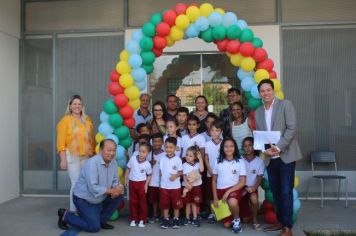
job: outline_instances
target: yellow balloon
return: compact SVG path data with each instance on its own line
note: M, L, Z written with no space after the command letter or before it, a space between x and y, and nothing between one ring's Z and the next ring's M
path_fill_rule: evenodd
M131 68L127 61L120 61L116 66L116 70L119 74L123 75L124 74L130 73L131 72Z
M198 7L194 6L191 6L187 8L186 13L186 14L191 22L195 22L200 16L200 11Z
M214 7L209 3L205 3L201 5L200 8L200 14L201 16L205 16L207 17L214 11Z
M95 137L96 143L100 143L101 141L105 139L105 136L98 132Z
M118 175L120 179L123 177L124 170L123 172L123 170L119 165L118 170Z
M281 90L281 85L280 80L276 79L271 79L272 83L273 81L274 87L274 91L276 92Z
M128 88L134 85L134 80L132 76L130 75L132 74L122 74L120 78L119 83L122 87L127 88Z
M135 110L137 110L140 106L140 99L136 99L132 100L129 100L128 105L134 109Z
M283 100L284 98L284 93L282 91L279 91L275 92L275 95L278 99Z
M173 26L171 29L169 37L171 37L174 41L178 41L182 39L183 39L184 35L184 32L176 26Z
M297 188L299 185L299 178L296 176L295 175L294 182L294 188Z
M120 60L124 61L128 61L130 56L130 55L129 51L125 50L123 50L120 54Z
M127 96L130 100L134 100L139 98L140 93L139 89L135 86L134 86L130 85L132 86L127 87L124 92L125 96Z
M169 46L169 47L174 45L175 41L169 36L166 37L167 46Z
M123 177L118 179L120 179L120 184L125 185L125 178Z
M255 72L254 77L254 78L257 84L264 79L269 79L269 74L267 70L263 69L259 69Z
M98 154L100 149L99 144L97 144L95 148L95 153Z
M255 60L251 57L246 57L242 59L241 63L241 67L244 71L248 72L253 70L255 68L256 64Z
M178 16L175 21L175 24L179 29L184 30L189 26L190 21L188 17L189 16L187 16L183 14L182 14Z
M241 62L244 57L239 53L235 54L230 54L230 62L235 66L240 66Z
M214 12L221 13L219 14L224 15L225 13L225 11L223 9L219 8L215 8Z

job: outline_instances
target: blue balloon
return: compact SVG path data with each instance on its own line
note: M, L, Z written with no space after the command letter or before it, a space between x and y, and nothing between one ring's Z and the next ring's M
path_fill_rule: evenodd
M107 122L108 122L109 118L109 114L105 113L107 112L102 111L100 114L100 120L102 123Z
M254 73L255 73L253 70L249 72L244 71L241 67L237 72L237 77L241 80L245 79L247 77L254 77Z
M241 81L241 86L244 91L251 91L252 88L256 83L253 77L246 77L245 79Z
M294 201L296 199L298 199L299 195L296 189L294 187L293 189L293 197Z
M301 203L299 199L298 198L294 200L293 203L293 209L294 211L298 211L300 209L301 205Z
M145 80L147 75L145 70L141 67L140 67L133 69L131 72L133 79L134 77L135 82L137 82Z
M264 176L265 180L269 181L267 180L269 180L268 175L268 173L266 169L264 172Z
M119 166L123 169L125 169L127 165L127 163L126 158L122 159L121 159L116 162L118 162L118 166Z
M254 98L259 99L260 97L258 89L258 85L256 83L251 89L251 94Z
M100 124L98 128L99 132L105 136L105 137L113 133L114 130L108 122L104 122Z
M187 29L186 28L185 35L189 38L194 38L198 36L199 34L199 32L196 27L192 24L191 23Z
M232 12L228 12L224 14L223 19L223 25L226 27L236 24L237 24L237 15L236 17L235 13Z
M132 68L137 68L141 66L142 64L142 59L140 55L136 54L131 54L131 56L129 58L128 62Z
M221 24L223 21L223 17L220 13L216 12L212 12L208 17L208 18L210 25L214 27Z
M126 154L125 156L126 151L125 148L120 145L117 146L116 154L116 158L118 161L122 159L126 159Z
M248 27L248 26L245 20L239 19L237 22L237 24L241 29L242 30Z
M197 30L200 31L204 31L208 29L209 27L209 20L205 17L202 16L200 17L196 20L195 24L194 24Z
M106 136L106 139L112 139L117 145L119 142L119 141L118 137L114 134L109 134L111 135Z
M141 30L141 29L137 30L136 30L133 32L131 37L132 39L133 40L137 42L141 42L140 41L144 35L143 34Z
M138 54L142 51L141 50L140 46L138 42L134 41L132 41L132 40L128 42L127 45L126 49L131 53L129 54Z
M147 81L143 80L144 81L135 82L135 84L139 89L141 91L145 90L147 86Z

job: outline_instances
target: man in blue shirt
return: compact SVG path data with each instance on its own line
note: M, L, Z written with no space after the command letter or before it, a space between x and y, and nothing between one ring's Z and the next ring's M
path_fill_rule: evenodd
M105 139L100 144L100 153L89 159L86 162L82 168L77 182L73 190L73 200L75 205L78 210L78 213L71 212L61 208L58 211L58 226L62 229L68 229L67 224L88 232L98 232L100 228L107 229L112 229L115 227L106 223L110 217L117 208L119 204L123 199L122 194L125 188L119 183L118 174L118 167L115 158L117 145L112 139Z

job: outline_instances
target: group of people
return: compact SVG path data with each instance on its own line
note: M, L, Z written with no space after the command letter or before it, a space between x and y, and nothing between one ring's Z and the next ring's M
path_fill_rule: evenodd
M257 86L264 104L253 113L246 110L241 102L241 91L234 88L229 89L227 95L229 106L217 115L208 111L208 101L202 94L195 99L196 109L190 113L187 107L179 107L179 98L170 94L166 99L166 103L159 101L154 103L150 112L150 97L147 93L140 96L141 106L134 114L136 125L131 134L135 141L128 153L129 158L125 174L125 187L129 190L130 226L145 227L145 223L159 221L161 228L178 228L182 225L200 226L200 213L208 211L208 222L215 223L215 218L210 206L219 207L219 201L227 203L232 215L221 220L225 227L231 227L233 232L238 233L242 231L242 222L251 219L254 229L262 230L257 218L259 207L257 190L262 181L265 165L253 147L252 129L267 131L276 130L281 131L281 138L279 142L270 146L264 152L271 189L273 193L279 223L265 228L266 232L282 229L281 236L292 235L293 186L295 161L301 158L299 147L295 138L295 113L293 105L287 100L278 100L274 94L274 84L269 80L264 80ZM115 142L109 139L100 142L100 152L87 160L93 153L94 142L91 122L84 112L81 97L73 97L68 105L68 113L57 126L58 136L57 144L61 162L60 167L67 170L72 181L70 210L58 209L58 226L65 230L69 225L91 232L113 228L107 221L122 199L124 188L118 181L117 171L113 171L117 165L114 159L116 148Z

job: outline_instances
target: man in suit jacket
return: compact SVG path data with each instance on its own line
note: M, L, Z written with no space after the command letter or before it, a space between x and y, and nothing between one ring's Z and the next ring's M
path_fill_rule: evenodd
M275 97L274 89L274 85L271 80L267 79L261 81L258 86L258 90L264 104L257 109L255 113L256 126L256 130L267 131L281 131L281 137L278 143L272 145L264 152L270 186L276 207L277 217L279 223L265 228L265 231L273 231L282 229L280 236L287 236L292 235L292 230L293 222L292 218L293 214L293 193L295 169L296 161L303 158L296 138L296 114L293 104L287 100L280 100Z

